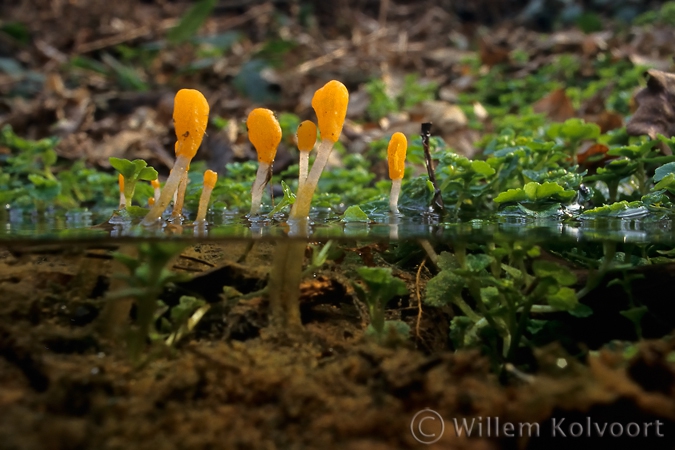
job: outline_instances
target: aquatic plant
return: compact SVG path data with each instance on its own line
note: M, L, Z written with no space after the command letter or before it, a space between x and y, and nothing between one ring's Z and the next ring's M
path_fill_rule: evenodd
M131 359L136 363L142 362L141 353L145 347L146 341L154 332L154 321L158 305L157 301L165 286L172 282L186 279L185 274L177 274L170 270L169 265L181 252L187 244L174 242L149 242L138 245L136 257L120 252L114 253L113 257L128 269L129 275L117 275L128 287L109 292L106 297L107 302L117 302L131 298L136 306L136 319L130 330L128 338L128 347ZM118 317L128 319L130 305L117 312ZM103 314L104 319L109 320L110 316Z
M131 205L138 181L150 181L157 180L158 174L155 169L147 165L147 161L140 159L130 161L126 159L111 157L109 159L110 165L119 172L118 181L120 188L120 204L118 209L122 210Z
M248 130L249 139L256 150L258 159L258 168L255 181L252 186L251 193L251 203L250 216L257 215L260 209L263 192L272 175L272 167L278 146L281 140L282 135L282 131L278 121L271 110L263 108L255 108L249 115L246 122Z
M190 162L201 144L208 121L209 107L208 103L201 92L191 89L182 89L175 95L173 116L177 141L175 147L176 160L159 198L142 221L142 225L149 226L154 225L161 216L176 192L180 183L186 176Z
M407 288L404 282L400 279L393 276L391 268L373 267L363 267L358 269L358 273L368 289L364 289L359 283L353 283L353 286L360 300L367 304L371 323L367 332L374 335L378 341L382 341L388 336L392 329L398 334L407 337L409 330L408 326L404 322L398 321L385 321L385 308L388 302L398 296L403 296L408 294Z

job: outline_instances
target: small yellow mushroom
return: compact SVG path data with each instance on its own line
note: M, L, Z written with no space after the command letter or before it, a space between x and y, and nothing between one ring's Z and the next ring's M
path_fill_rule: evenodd
M290 214L290 219L296 221L304 220L309 214L312 198L322 172L326 165L334 145L339 139L346 115L349 98L349 94L345 86L338 81L332 80L315 92L312 102L312 106L317 116L319 129L321 137L321 141L317 149L317 155L313 165L304 183L299 187L297 197Z
M406 153L407 149L407 140L404 134L396 131L391 138L388 147L387 155L389 170L389 175L392 181L389 205L391 213L398 213L398 200L400 193L401 185L404 174Z
M209 106L204 96L199 91L192 89L181 89L175 96L173 117L177 139L175 150L177 158L169 176L159 197L149 212L143 220L142 224L148 226L154 225L161 216L173 197L182 180L186 180L188 168L191 160L195 155L201 143L208 122Z
M159 200L160 194L160 184L159 179L156 179L151 181L151 185L153 189L153 204Z
M119 210L125 209L126 207L126 197L124 193L125 183L124 176L120 173L118 176L118 182L119 186L120 194L118 209Z
M265 187L271 178L272 164L276 155L277 148L281 140L282 134L281 128L273 112L267 109L261 108L255 108L249 115L246 122L248 130L249 139L255 148L258 156L259 165L255 180L252 187L251 193L252 197L250 215L252 216L258 213L260 209L263 192Z
M309 155L315 145L317 137L317 128L313 121L307 120L301 123L298 127L296 135L298 148L300 152L299 161L299 187L305 182L308 173Z
M217 173L211 170L206 170L204 174L203 189L200 197L197 218L196 216L195 223L201 223L205 222L206 212L207 214L208 205L211 195L217 181Z

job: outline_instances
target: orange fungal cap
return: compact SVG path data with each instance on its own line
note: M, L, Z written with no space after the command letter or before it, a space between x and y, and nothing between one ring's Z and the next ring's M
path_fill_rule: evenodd
M258 161L270 164L274 161L275 155L282 136L282 130L274 114L271 110L263 108L255 108L249 115L246 122L248 130L249 139L257 151L258 157Z
M153 197L149 197L148 200L148 204L149 206L153 206L155 203L155 198Z
M334 143L338 140L341 133L345 118L349 99L349 94L345 86L340 81L332 80L315 92L311 104L317 116L319 129L321 134L321 139L330 141Z
M120 173L118 176L118 181L120 192L124 192L125 185L125 181L124 176Z
M156 189L160 188L160 184L159 179L154 179L156 180L151 180L151 186L154 188L152 189Z
M193 158L201 144L208 123L209 109L209 105L202 93L197 90L191 89L180 89L175 97L173 118L174 122L175 130L178 141L175 146L176 156L181 157Z
M387 156L389 168L389 175L392 180L402 179L404 174L406 153L407 149L407 140L404 134L400 132L396 132L392 136L388 145Z
M315 124L310 120L305 120L298 126L297 133L297 141L298 149L302 152L309 152L313 149L316 142L317 136L317 128Z
M217 173L211 170L206 170L204 174L204 186L212 188L214 187L216 183L218 178Z

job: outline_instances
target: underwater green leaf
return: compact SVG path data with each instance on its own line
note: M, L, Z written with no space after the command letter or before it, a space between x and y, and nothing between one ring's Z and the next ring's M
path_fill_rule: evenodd
M557 283L562 286L570 286L576 283L576 277L569 269L565 267L550 261L541 260L537 260L532 263L532 268L535 275L540 278L550 277L556 280Z
M443 270L430 280L429 280L426 286L426 296L424 299L424 303L430 306L438 307L451 304L453 297L460 294L465 285L465 279L449 270Z
M578 300L575 293L574 289L566 287L562 287L552 294L547 295L546 299L550 306L551 306L562 311L568 311L574 309L578 303Z

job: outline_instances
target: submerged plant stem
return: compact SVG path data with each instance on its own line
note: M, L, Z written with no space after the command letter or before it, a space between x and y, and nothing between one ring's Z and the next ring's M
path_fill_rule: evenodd
M305 241L284 240L279 243L274 254L268 286L270 309L270 324L273 328L288 330L298 330L302 327L299 306L300 284L302 276L302 270L306 245Z

